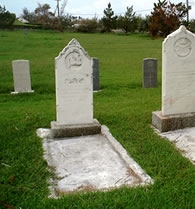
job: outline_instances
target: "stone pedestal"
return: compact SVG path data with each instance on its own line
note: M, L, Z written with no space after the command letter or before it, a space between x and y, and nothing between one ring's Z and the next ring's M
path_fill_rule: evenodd
M84 124L66 125L61 125L54 121L52 122L51 123L50 137L53 138L73 137L78 136L92 135L96 134L100 134L101 130L101 126L98 121L94 119L93 123L88 124Z
M172 115L167 116L163 116L161 111L156 111L152 112L152 125L156 128L161 132L166 132L181 129L189 127L194 127L195 125L195 113L188 113Z

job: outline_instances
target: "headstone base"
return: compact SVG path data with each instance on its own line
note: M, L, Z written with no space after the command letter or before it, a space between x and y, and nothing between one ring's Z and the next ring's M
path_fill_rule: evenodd
M31 91L20 91L22 92L17 91L11 92L11 94L15 94L28 93L34 93L34 90L29 90Z
M176 114L175 115L163 116L161 111L154 111L156 112L152 112L152 125L156 128L161 132L166 132L181 129L189 127L195 127L195 113Z
M62 125L57 123L59 122L53 121L51 123L50 137L55 138L72 137L79 136L92 135L96 134L100 134L101 130L101 126L98 121L94 119L94 122L89 124L84 124L66 125Z

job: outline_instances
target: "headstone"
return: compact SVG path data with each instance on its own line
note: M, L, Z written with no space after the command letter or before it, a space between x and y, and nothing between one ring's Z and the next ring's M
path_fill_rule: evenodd
M153 88L157 87L157 59L153 58L145 58L143 61L143 80L142 84L144 88Z
M35 91L31 90L31 85L30 68L30 64L29 60L16 60L12 61L13 76L14 80L14 92L11 93L30 93Z
M82 135L89 134L90 130L94 131L93 127L97 128L97 123L93 118L93 79L92 58L88 56L87 52L84 50L76 39L72 39L69 43L59 54L55 59L56 88L56 101L57 121L51 123L52 133L57 137L63 136L67 136ZM100 126L98 126L98 131L100 131Z
M162 112L153 112L153 121L154 125L156 124L162 132L172 130L188 127L195 126L195 67L195 35L189 31L182 25L180 28L171 34L164 40L162 50Z
M99 59L97 58L93 58L93 91L97 91L100 90L99 77Z

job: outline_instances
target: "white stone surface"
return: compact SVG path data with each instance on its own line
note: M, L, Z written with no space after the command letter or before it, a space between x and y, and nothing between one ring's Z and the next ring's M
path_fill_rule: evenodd
M31 86L30 69L30 65L29 60L16 60L12 61L13 76L14 80L14 92L11 93L22 93L29 92L33 92L35 91L31 90Z
M55 58L56 88L56 100L57 118L57 122L59 125L82 124L86 124L93 123L93 77L92 62L92 58L88 56L87 52L82 48L76 39L72 39L68 45L60 52L58 57Z
M137 163L130 157L126 151L120 144L111 134L106 126L102 126L102 134L77 137L69 137L61 139L44 139L43 144L45 152L45 159L47 160L49 167L53 168L55 172L55 178L51 182L51 197L57 197L59 193L63 194L64 193L83 191L106 190L119 187L123 185L131 186L146 185L153 183L153 181ZM47 136L47 129L41 130L39 128L38 133L42 136Z
M194 165L195 163L195 127L191 127L193 128L178 129L180 130L171 131L163 133L159 133L159 135L166 138L170 141L174 143L184 156L188 158Z
M188 113L195 112L195 51L195 35L189 31L182 25L180 28L171 34L165 39L163 43L162 54L162 115L165 116L176 114Z

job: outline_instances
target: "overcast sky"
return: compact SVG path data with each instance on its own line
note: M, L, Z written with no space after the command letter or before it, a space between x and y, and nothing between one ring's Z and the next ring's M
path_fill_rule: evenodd
M142 15L143 17L147 14L150 14L153 8L154 4L158 2L158 0L68 0L65 9L65 13L71 14L72 15L85 17L89 17L93 18L95 15L99 18L101 18L103 14L103 11L107 6L110 1L112 8L116 15L123 14L126 10L127 5L129 7L133 5L133 8L137 15ZM17 15L17 17L21 15L23 10L23 8L27 8L29 11L33 12L36 7L37 7L37 3L38 3L42 4L47 3L51 6L51 10L53 13L56 8L57 2L56 0L15 0L17 1L9 0L0 0L0 4L1 6L5 6L7 10ZM195 18L195 0L189 0L189 4L190 6L191 4L192 8L189 13L190 19ZM172 3L177 3L181 2L186 3L186 0L171 0ZM63 1L65 0L60 0L60 5Z

